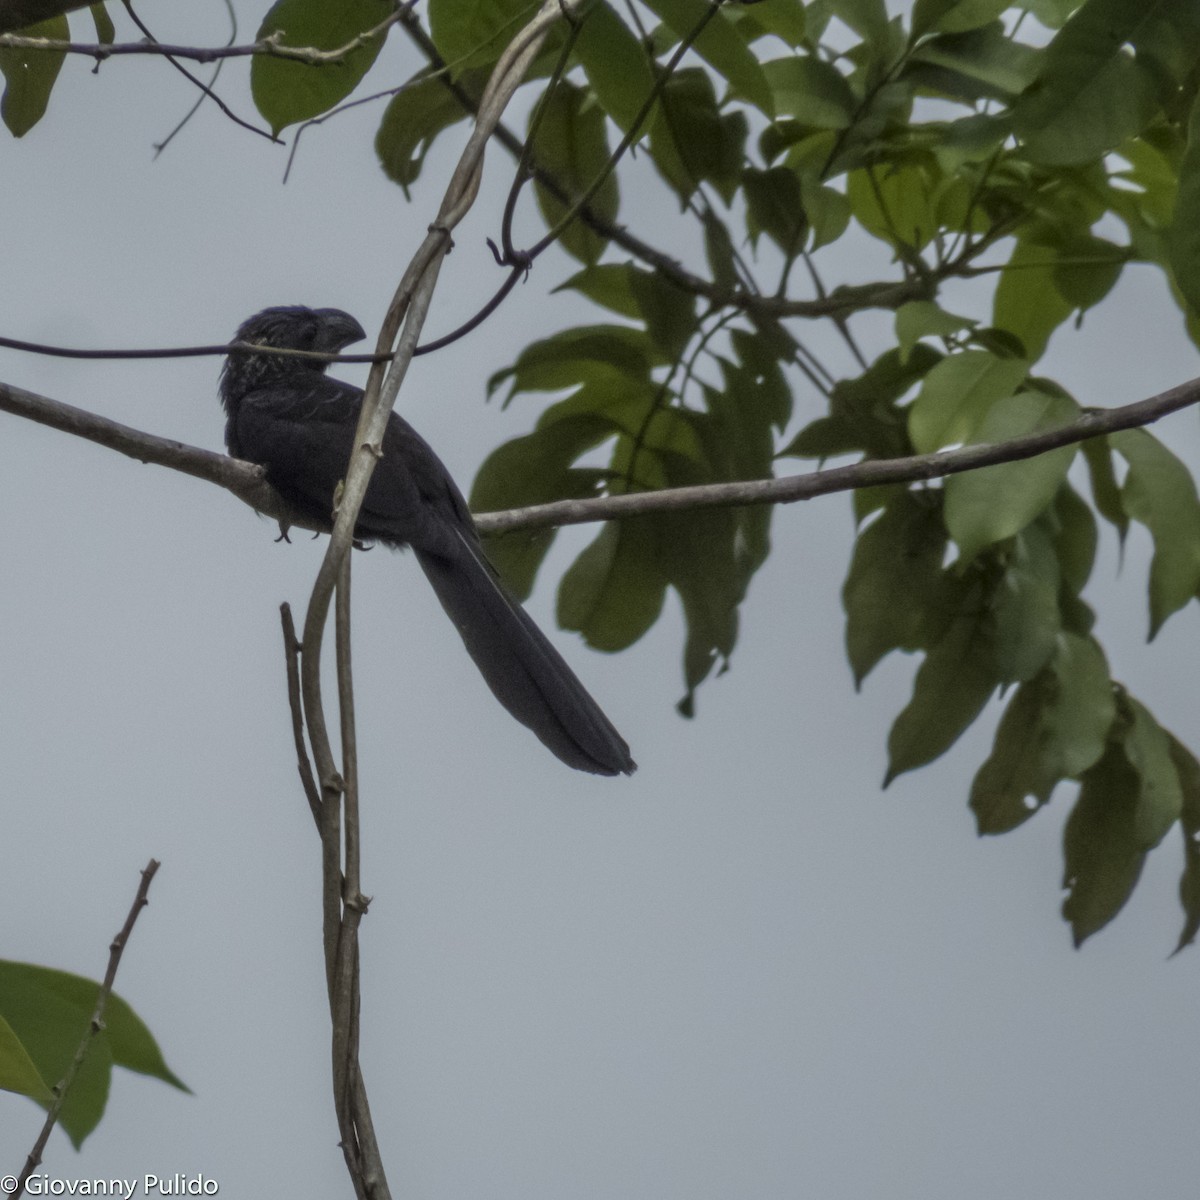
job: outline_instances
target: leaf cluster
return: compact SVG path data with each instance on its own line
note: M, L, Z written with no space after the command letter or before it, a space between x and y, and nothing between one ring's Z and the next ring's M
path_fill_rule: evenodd
M100 984L84 977L35 965L0 960L0 1088L27 1096L48 1109L91 1023ZM151 1032L123 999L109 994L105 1008L104 1027L96 1032L60 1110L58 1121L77 1149L100 1121L106 1105L112 1069L116 1065L163 1081L185 1092L190 1089L170 1071Z
M1200 7L1192 0L921 0L892 15L881 0L781 0L710 7L708 0L592 1L562 25L530 72L526 138L504 131L545 223L579 267L563 285L597 307L596 320L534 341L490 381L489 393L545 398L532 429L500 446L481 467L471 497L478 510L772 476L779 459L880 459L1006 440L1069 423L1081 410L1064 388L1036 372L1051 338L1107 298L1130 263L1156 266L1192 339L1200 339ZM1148 581L1150 637L1200 590L1200 507L1189 471L1159 439L1138 430L953 477L943 487L887 487L856 493L857 539L844 591L848 659L859 684L892 651L918 656L912 696L889 735L887 780L936 759L999 697L1004 701L992 752L976 773L969 800L982 834L1009 831L1041 809L1064 780L1079 786L1065 841L1065 913L1078 943L1112 919L1133 889L1146 853L1177 828L1185 841L1183 946L1200 928L1200 769L1191 753L1112 677L1085 597L1102 520L1122 539L1132 521L1146 526L1155 546ZM685 612L682 711L692 714L699 685L734 654L741 602L770 549L770 510L746 508L640 516L605 525L563 574L558 618L599 650L623 650L654 625L672 588ZM375 149L381 169L406 192L420 177L431 144L471 116L490 68L531 11L527 0L430 0L427 30L401 20L428 60L409 80L385 79ZM336 110L376 66L383 34L330 65L257 57L250 72L256 105L275 132ZM258 34L330 50L377 26L391 9L386 0L278 0ZM4 120L20 134L40 115L59 63L49 54L3 50ZM669 195L697 250L681 263L637 236L643 195ZM490 551L513 587L528 592L555 534L540 530L498 536ZM846 274L860 247L876 247L890 274L872 284ZM980 302L963 314L942 303L945 284L971 279ZM860 312L892 310L891 333L864 347ZM814 348L819 321L841 342L850 369ZM620 139L632 141L635 158L613 162Z

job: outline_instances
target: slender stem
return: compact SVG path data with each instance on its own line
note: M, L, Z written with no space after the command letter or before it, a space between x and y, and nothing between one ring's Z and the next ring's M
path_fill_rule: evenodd
M285 602L281 606L281 620L283 632L289 707L292 720L293 738L297 756L297 766L304 792L319 833L321 827L321 799L305 741L303 715L300 685L299 661L301 646L296 636L290 605Z
M504 263L512 264L517 261L518 253L512 244L512 227L517 199L531 172L532 150L546 115L554 91L559 85L566 70L582 24L577 23L572 25L550 79L541 95L532 115L524 145L520 154L503 211L501 225L501 242Z
M65 1100L96 1035L104 1029L103 1016L124 950L141 910L148 904L149 887L160 866L159 860L151 859L141 873L141 881L134 900L122 927L111 942L107 969L99 989L90 1021L64 1077L54 1088L54 1099L49 1108L43 1127L27 1157L26 1163L10 1195L14 1198L24 1195L29 1178L42 1160L42 1155L50 1135L58 1120Z

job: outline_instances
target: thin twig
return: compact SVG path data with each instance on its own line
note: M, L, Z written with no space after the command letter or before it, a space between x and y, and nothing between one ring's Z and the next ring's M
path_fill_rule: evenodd
M434 352L447 346L467 335L482 324L501 304L515 285L527 273L524 266L517 264L510 268L508 275L498 290L488 302L468 320L451 332L419 346L413 352L414 357Z
M573 23L561 50L551 76L540 96L530 120L524 146L518 159L501 218L501 261L507 265L521 264L527 268L528 262L512 243L512 228L517 200L524 185L529 178L532 148L536 141L554 93L561 83L582 26L580 22Z
M162 140L153 146L156 160L200 109L206 96L211 93L220 75L226 60L223 59L217 62L207 85L211 92L203 92L195 100L183 117ZM230 20L230 32L226 47L232 46L236 41L238 29L237 17L231 0L223 0ZM95 70L99 69L98 63Z
M49 1137L59 1118L63 1104L96 1035L104 1029L103 1017L125 946L141 911L147 904L150 884L160 865L159 860L151 859L141 873L141 880L133 903L122 927L111 942L107 969L99 989L90 1021L64 1077L54 1088L55 1097L49 1108L45 1121L11 1195L14 1199L25 1194L26 1185L33 1172L42 1161L42 1155Z
M281 140L272 132L255 125L237 115L210 86L206 84L179 62L177 56L166 52L163 56L170 65L190 82L205 96L212 100L229 119L239 126L272 142L277 142ZM124 0L124 6L129 16L146 37L146 44L154 46L159 45L151 32L138 16L133 8L131 0Z
M259 56L281 58L315 66L338 64L348 55L385 31L402 18L398 10L371 29L363 32L340 47L325 50L315 47L293 47L283 43L284 32L277 31L252 43L234 46L204 47L160 43L147 34L147 40L127 43L83 43L9 33L0 35L0 48L4 48L76 54L102 61L109 58L133 55L154 55L185 59L205 64L229 58Z
M321 805L320 796L304 737L304 727L299 674L299 661L301 646L296 636L290 605L285 602L281 606L281 620L284 643L288 699L292 722L293 736L297 757L297 768L308 803L319 833L321 826Z

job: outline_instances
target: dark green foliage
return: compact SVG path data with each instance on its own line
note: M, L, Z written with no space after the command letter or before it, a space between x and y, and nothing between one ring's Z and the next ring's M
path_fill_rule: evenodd
M711 8L706 0L591 1L558 27L534 64L515 112L533 115L529 190L548 229L610 170L613 146L634 131L634 148L558 240L582 267L563 284L609 314L520 347L488 386L523 406L538 392L541 411L483 463L471 499L479 510L771 477L779 458L882 460L1005 441L1076 421L1080 405L1036 370L1048 347L1110 297L1128 263L1154 265L1181 308L1181 325L1200 343L1200 5L1194 0L920 0L891 14L883 0L776 0ZM858 531L843 592L848 660L858 685L889 652L916 656L913 695L890 730L887 780L937 758L997 699L994 747L975 775L969 799L981 833L1004 833L1077 787L1066 835L1067 917L1079 942L1111 920L1135 886L1145 856L1173 826L1184 835L1182 948L1200 931L1200 771L1191 753L1111 677L1087 591L1099 538L1143 524L1155 544L1148 582L1150 636L1200 592L1200 503L1189 470L1155 435L1134 430L933 482L863 488L852 500ZM692 713L700 684L731 661L746 589L770 552L770 507L699 507L605 524L566 571L559 588L559 619L601 650L622 650L653 626L673 590L685 614L682 711ZM387 99L375 143L382 169L407 191L419 177L431 146L481 96L487 71L532 12L525 0L430 0L429 29L441 59L402 88L380 67L371 76ZM254 100L274 131L330 111L356 88L379 54L379 37L338 63L318 68L259 57L251 69ZM279 0L260 31L286 30L290 45L340 46L391 11L385 0ZM24 134L44 111L60 60L47 53L0 51L6 124ZM527 594L555 534L541 530L493 538L490 550L511 586ZM647 200L678 216L680 237L647 251ZM844 341L842 359L814 354L808 330L820 318ZM876 265L842 276L850 244ZM668 74L671 53L695 35L689 54Z
M560 242L584 267L564 284L612 314L612 323L554 332L522 350L489 383L507 394L555 393L532 429L495 450L481 469L471 501L479 509L769 477L777 457L882 459L1006 441L1076 421L1081 409L1057 384L1031 373L1054 337L1110 295L1128 262L1149 262L1165 270L1182 305L1200 306L1199 6L1189 0L1036 0L1026 40L1006 0L920 0L895 17L881 0L784 0L722 7L669 78L666 58L707 16L706 0L647 0L635 25L624 7L599 0L584 8L562 79L544 99L532 156L537 202L549 227L605 172L616 135L630 131L657 82L661 89L638 129L638 158L620 192L611 176ZM848 659L857 685L891 651L919 656L912 695L889 735L888 781L943 754L996 696L1004 702L991 754L976 773L969 798L981 833L998 834L1025 822L1065 783L1080 789L1066 835L1067 917L1079 942L1111 919L1135 885L1145 854L1179 821L1185 835L1183 946L1200 930L1200 773L1188 751L1112 680L1085 594L1096 555L1099 516L1123 539L1131 520L1147 527L1156 547L1148 585L1151 636L1200 590L1200 502L1188 471L1158 439L1138 430L914 487L867 488L853 498L860 528L843 591ZM604 526L566 572L559 590L559 619L600 650L622 650L654 624L671 589L685 612L683 712L693 712L697 687L735 650L741 599L768 554L770 509L717 507L647 515ZM806 349L803 320L754 305L758 296L841 301L838 329L870 307L895 308L894 344L875 342L867 367L825 375ZM640 222L638 181L649 166L675 195L702 251L681 265L702 282L696 287L613 251L604 230ZM518 4L431 0L431 30L453 76L472 93L526 11ZM429 145L464 113L432 74L390 100L376 143L385 171L405 188L417 178ZM897 266L892 280L862 289L862 277L807 287L827 245L864 234L882 244ZM512 586L527 593L555 533L542 530L494 538L491 550ZM969 311L942 305L940 285L982 265L995 283L988 303ZM789 429L793 392L807 405L802 426ZM911 290L891 301L883 289L903 280ZM1073 486L1087 468L1086 499Z
M427 151L438 135L451 126L466 119L468 114L457 96L447 88L442 80L423 70L405 85L387 104L375 138L375 149L382 168L389 178L400 185L408 196L410 186L419 176ZM478 97L485 81L478 74L466 73L457 82L471 95Z

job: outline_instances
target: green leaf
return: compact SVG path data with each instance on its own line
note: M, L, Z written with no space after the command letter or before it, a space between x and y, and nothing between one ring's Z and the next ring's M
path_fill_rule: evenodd
M1015 41L1006 33L1000 21L963 32L946 32L923 43L911 54L906 71L908 76L948 95L967 101L990 99L1008 100L1022 92L1033 80L1040 53Z
M1193 754L1176 738L1168 732L1167 736L1171 757L1177 771L1183 799L1181 821L1185 864L1179 887L1181 904L1185 915L1184 925L1174 954L1193 943L1200 928L1200 765Z
M975 776L969 800L981 835L1005 833L1023 822L1048 801L1058 781L1079 776L1101 758L1115 714L1113 692L1104 655L1095 640L1064 632L1058 637L1054 657L1037 676L1017 688L999 724L991 754Z
M1059 260L1053 268L1053 282L1060 295L1070 304L1081 311L1094 306L1106 297L1116 283L1130 254L1129 249L1085 233L1064 239Z
M1125 754L1140 780L1134 819L1134 835L1142 848L1151 849L1158 844L1178 819L1182 810L1183 798L1178 772L1171 754L1168 736L1145 707L1129 696L1127 702L1132 713L1133 721L1125 736Z
M89 9L96 32L97 42L106 45L112 44L115 39L115 29L112 21L103 3L95 3L90 5Z
M658 522L661 566L681 599L687 630L683 660L686 691L677 708L686 717L694 715L695 691L717 666L726 670L738 633L738 611L751 578L768 556L771 511L766 505L743 509L706 509L683 513L663 513ZM719 397L714 415L698 423L706 451L705 460L692 462L675 457L667 462L667 487L685 486L733 476L740 464L752 464L746 474L769 475L769 445L756 450L753 437L741 436L739 445L729 448L730 412L722 410ZM766 408L759 405L758 420L767 418Z
M733 371L723 365L726 387L709 400L710 411L717 417L725 415L718 441L730 450L730 479L770 475L776 436L790 423L793 411L792 390L780 364L795 362L796 345L790 333L782 326L763 316L756 320L753 331L734 328L729 338L740 365ZM747 445L755 446L751 458L740 452Z
M738 606L743 598L749 577L765 557L767 547L766 528L769 512L738 513L733 510L708 509L686 514L662 514L660 543L663 565L682 602L687 631L683 657L686 692L678 708L685 717L693 716L695 691L719 663L727 663L732 654L738 630ZM749 531L758 551L747 556L740 548L747 542L743 535Z
M747 46L735 23L730 21L724 12L719 11L693 42L692 50L730 83L734 92L754 105L769 118L774 116L771 89L757 59ZM657 14L680 40L692 34L710 12L709 0L645 0L647 7Z
M1124 193L1133 203L1136 220L1132 217L1126 222L1135 228L1140 221L1154 230L1164 229L1170 224L1176 205L1180 171L1185 170L1173 148L1165 153L1162 147L1153 145L1147 140L1140 139L1123 144L1117 153L1129 163L1128 170L1113 172L1113 178L1133 183L1139 191L1131 193L1119 188L1110 193L1110 203L1118 202Z
M900 774L924 765L943 754L978 716L998 685L992 662L992 650L981 624L966 605L962 614L955 618L939 641L931 647L916 674L912 698L893 724L888 741L889 764L884 781L885 787Z
M812 235L809 250L815 251L840 239L848 226L851 214L848 200L843 193L831 187L820 184L814 175L806 172L800 174L802 206L811 228ZM790 156L787 165L793 169L797 169Z
M786 167L774 167L764 171L749 167L744 170L742 183L747 205L747 232L753 245L757 245L758 237L765 232L787 257L794 257L802 248L808 226L802 202L800 182L794 173Z
M632 378L600 366L593 378L575 390L570 396L546 409L538 419L537 428L541 430L563 421L572 421L579 417L600 418L607 422L613 431L642 441L647 446L672 441L663 427L668 425L673 432L683 427L682 440L690 431L687 421L691 414L678 407L667 404L661 387L651 381ZM642 481L645 487L663 487L661 479L655 478ZM650 455L644 459L652 466L656 456Z
M679 356L696 329L696 301L693 295L683 292L658 272L649 271L632 262L591 265L554 290L573 289L597 303L623 316L643 322L651 339L665 357L672 360Z
M52 1103L54 1096L48 1083L43 1079L22 1043L6 1020L0 1015L0 1089L28 1096L45 1105Z
M773 104L780 117L792 117L805 126L820 129L846 129L852 123L858 104L849 83L833 65L813 56L795 55L769 61L762 66L773 95Z
M283 128L327 112L354 91L379 54L386 34L381 34L353 50L335 64L313 65L270 56L255 56L251 65L251 89L256 107L277 136ZM269 9L257 33L259 40L278 33L284 45L331 50L340 48L380 24L394 8L389 0L343 0L334 6L322 0L279 0Z
M47 108L49 97L65 57L65 52L0 48L0 70L7 84L0 105L0 117L14 137L22 137L41 119ZM21 35L68 41L70 32L66 17L59 15L20 30Z
M929 498L903 490L883 509L882 514L859 534L841 597L846 614L846 648L857 688L882 657L894 650L912 651L926 647L932 630L944 625L943 611L948 602L948 588L942 566L947 539L939 508Z
M779 452L779 456L822 457L863 449L870 457L888 458L909 454L912 450L906 431L906 416L896 403L929 373L935 365L943 361L943 356L919 342L905 362L896 348L885 352L859 378L840 381L834 386L830 400L830 415L807 426Z
M634 517L618 522L606 522L598 535L564 573L559 590L557 613L562 628L579 632L592 648L613 652L622 650L640 638L658 617L664 601L667 581L660 567L661 551L653 519Z
M917 453L929 453L970 441L981 422L997 402L1011 397L1027 376L1029 363L1019 358L1003 358L984 350L966 350L945 358L928 372L909 411L907 432Z
M384 111L375 139L375 151L385 174L403 188L408 199L410 186L418 178L427 153L439 133L470 116L460 102L441 80L421 72L390 100ZM479 96L483 80L474 74L466 74L460 80L460 85Z
M1089 578L1094 564L1098 540L1096 521L1091 509L1067 482L1060 488L1053 510L1055 527L1054 537L1055 551L1059 561L1063 583L1071 595L1079 596Z
M1031 363L1042 357L1052 333L1070 316L1074 306L1060 294L1055 284L1055 273L1058 268L1058 256L1054 250L1030 240L1019 240L1002 273L994 295L993 320L995 325L1016 335L1024 347L1027 358Z
M774 34L787 45L797 48L803 45L806 35L805 11L802 0L770 0L770 2L752 7L743 5L730 10L728 15L737 21L748 42L769 34Z
M1018 533L1051 504L1078 449L1071 444L1031 458L995 465L950 476L945 483L945 517L948 530L958 546L964 561L969 561L980 549ZM1036 391L1024 391L994 402L968 436L971 444L999 444L1030 434L1062 427L1079 417L1078 407L1073 400Z
M1140 780L1125 756L1120 740L1112 740L1099 762L1084 773L1077 802L1069 817L1064 832L1064 886L1069 892L1061 911L1071 925L1075 947L1110 922L1122 908L1135 887L1147 853L1136 834L1137 802Z
M18 1039L41 1078L55 1084L63 1078L89 1024L99 989L97 981L34 965L0 960L0 1015ZM188 1088L169 1070L151 1033L127 1003L114 994L106 1002L103 1030L96 1035L63 1105L59 1121L77 1148L99 1121L106 1103L112 1064L160 1079L185 1092Z
M701 181L711 182L725 201L730 203L736 193L745 154L747 124L745 113L738 111L722 114L718 107L711 78L702 68L678 70L667 82L661 94L662 117L653 127L650 138L652 153L660 152L659 141L666 135L673 140L674 150L686 171L691 185L684 197L691 194Z
M569 329L526 346L513 366L497 372L488 381L489 396L503 383L511 381L510 397L517 392L557 390L615 375L639 381L648 379L652 367L666 362L641 330L619 325L597 325Z
M1055 30L1060 29L1079 6L1080 0L1025 0L1024 6L1043 25L1048 29Z
M1193 314L1200 315L1200 93L1198 93L1190 114L1186 149L1178 171L1178 191L1166 243L1170 268L1177 285Z
M605 0L599 0L590 6L579 30L574 51L601 106L623 132L628 132L656 83L643 46ZM451 6L459 0L443 0Z
M1200 586L1200 504L1192 477L1186 466L1155 437L1143 429L1132 429L1110 435L1110 442L1130 466L1121 495L1124 510L1148 529L1156 545L1149 576L1150 636L1152 640L1166 619L1187 604Z
M534 10L527 0L429 0L429 26L432 39L442 57L455 73L471 68L479 69L492 66L519 29L528 21Z
M1005 116L986 113L979 113L950 122L942 128L939 141L931 148L942 172L961 178L958 174L964 164L984 162L990 158L1010 134L1009 123ZM974 220L973 231L983 231L978 228L980 214L976 208L973 213Z
M1082 449L1088 468L1093 498L1097 511L1117 529L1122 545L1129 526L1129 516L1126 512L1112 462L1112 447L1106 435L1083 441Z
M544 102L535 150L537 160L573 194L582 195L607 167L610 156L605 115L590 99L587 91L561 80ZM576 219L561 232L559 239L563 248L584 263L596 263L606 247L608 241ZM609 173L590 201L590 208L608 223L615 220L619 206L616 173ZM535 178L535 191L540 209L548 226L553 227L566 215L568 208Z
M895 332L902 362L907 362L913 348L918 341L926 337L950 338L962 331L973 327L977 323L969 318L960 317L945 311L932 301L919 300L906 303L897 309L895 319Z
M847 192L854 218L873 236L886 242L903 254L923 249L941 228L932 181L924 168L913 164L888 168L869 167L850 171L847 182Z
M702 217L704 233L705 254L715 285L724 289L733 289L739 282L735 260L733 244L726 225L710 210L706 208Z
M987 619L994 671L1001 683L1023 682L1032 678L1044 667L1054 651L1061 624L1058 602L1061 574L1050 536L1041 525L1034 525L1015 538L1012 546L1004 557L1005 569L994 586L989 601Z
M1081 163L1096 158L1140 132L1156 113L1172 76L1177 83L1200 47L1200 12L1192 0L1089 0L1078 9L1045 51L1043 71L1015 108L1016 128L1034 160L1058 164Z
M954 33L967 31L992 22L1010 7L1012 0L915 0L911 25L914 36L932 32Z
M653 342L667 359L675 360L679 357L697 328L696 299L692 294L683 292L660 273L632 267L631 288L636 300L639 313Z
M595 497L607 473L600 470L575 468L574 461L614 435L613 423L598 414L557 420L530 434L502 444L487 457L475 477L469 503L473 512L484 513L542 504L561 499ZM514 531L489 536L486 540L488 558L512 591L522 600L531 593L537 572L558 531L553 528Z
M556 287L553 291L575 290L597 304L625 317L636 318L640 315L638 302L634 295L632 281L639 268L629 261L622 263L608 263L588 265Z

